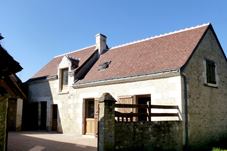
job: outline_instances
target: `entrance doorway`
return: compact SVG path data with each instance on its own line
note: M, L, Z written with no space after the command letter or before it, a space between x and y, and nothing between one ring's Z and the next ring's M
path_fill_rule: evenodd
M97 112L98 114L97 109L97 102L93 99L85 99L84 102L84 112L85 110L84 115L84 134L87 135L96 135L97 131Z
M29 105L29 110L28 114L29 112L28 116L29 118L28 122L29 120L28 124L29 130L38 130L39 128L39 123L38 125L39 117L38 119L39 115L38 110L39 102L34 102L30 104Z
M58 124L57 123L58 107L57 104L53 104L52 107L52 131L57 131Z
M41 102L41 106L40 121L40 130L46 130L46 126L47 114L47 102Z
M151 99L150 95L140 95L136 96L137 100L137 104L142 105L148 105L148 104L151 100ZM140 113L138 117L138 121L147 121L147 116L145 116L149 113L148 112L146 108L138 108L138 113Z

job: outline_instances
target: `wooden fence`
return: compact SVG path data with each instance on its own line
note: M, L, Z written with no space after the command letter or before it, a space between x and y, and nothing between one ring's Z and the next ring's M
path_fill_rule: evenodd
M151 121L151 117L179 117L179 110L178 106L168 105L151 105L150 103L148 104L115 104L115 118L116 122L127 122L144 121ZM165 112L159 113L152 113L151 109L162 109L166 110L173 109L177 110L177 113L169 113ZM134 109L134 111L129 113L120 112L116 109ZM143 112L140 112L141 111Z

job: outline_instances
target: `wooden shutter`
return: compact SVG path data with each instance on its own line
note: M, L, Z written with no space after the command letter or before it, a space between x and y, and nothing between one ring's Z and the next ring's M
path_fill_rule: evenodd
M117 102L119 104L136 104L135 100L133 96L123 96L119 97L119 98ZM134 109L128 108L122 108L117 110L120 112L123 113L128 113L135 112Z

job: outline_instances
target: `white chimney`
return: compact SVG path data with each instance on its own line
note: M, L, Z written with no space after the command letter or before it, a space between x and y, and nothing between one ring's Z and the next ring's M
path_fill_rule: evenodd
M107 37L104 35L100 33L96 35L96 49L98 49L100 55L104 53L107 49L107 46L106 41Z

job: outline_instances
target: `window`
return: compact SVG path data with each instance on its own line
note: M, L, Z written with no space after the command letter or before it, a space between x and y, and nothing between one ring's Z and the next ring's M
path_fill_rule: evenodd
M86 100L86 118L94 118L94 100L93 99L90 99Z
M99 70L100 71L104 70L108 68L111 62L112 61L109 61L105 62L99 65L98 71Z
M216 67L215 62L214 62L210 60L206 60L206 83L209 84L216 85L217 84L216 75Z
M66 69L61 69L61 87L62 91L64 89L68 86L68 68L64 68Z

